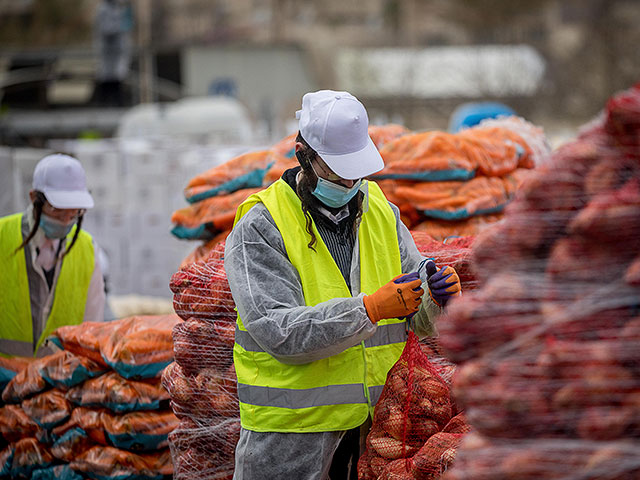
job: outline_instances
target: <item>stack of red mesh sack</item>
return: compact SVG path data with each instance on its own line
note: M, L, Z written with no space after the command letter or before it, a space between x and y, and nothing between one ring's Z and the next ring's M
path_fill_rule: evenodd
M170 287L174 295L174 310L184 321L174 327L173 333L175 360L164 372L163 384L170 394L172 409L181 422L169 437L174 464L176 479L195 479L204 478L231 479L234 471L234 454L240 431L240 422L233 354L236 315L224 268L224 240L210 252L206 259L184 266L171 277Z
M372 176L380 185L389 200L400 208L404 223L412 229L425 231L440 241L452 235L465 236L474 235L501 218L505 207L511 200L526 174L535 166L544 162L550 151L542 129L518 117L507 117L498 119L485 120L480 125L454 134L438 131L422 132L404 136L388 143L380 150L385 162L385 169Z
M459 411L450 395L449 383L454 367L426 345L421 345L414 333L410 332L408 341L400 358L388 373L384 388L375 408L372 428L366 439L366 449L358 463L358 479L363 480L375 479L382 480L437 480L452 463L463 435L470 430L465 421L463 413Z
M472 268L471 261L472 248L475 238L474 236L447 238L444 242L436 239L423 231L411 231L412 236L417 248L421 255L428 258L432 258L438 267L446 265L451 266L455 269L460 279L463 292L475 289L477 285L475 274Z
M0 410L0 434L4 448L0 453L0 477L7 478L59 479L74 480L85 478L124 480L159 480L172 477L173 470L167 436L179 423L169 406L169 396L161 386L160 373L172 361L171 331L178 319L175 315L154 317L132 317L108 323L88 322L78 326L63 327L55 331L52 342L65 349L30 362L11 379L2 392L2 400L5 404Z
M221 241L225 239L232 227L237 207L249 196L279 179L285 170L298 165L295 155L295 133L278 142L269 149L242 154L210 169L192 178L185 189L185 197L191 205L173 212L171 220L174 224L172 232L176 237L187 240L202 240L201 244L182 261L182 266L205 259L209 253ZM369 127L369 134L378 148L399 137L410 133L405 127L391 124Z
M515 202L508 207L504 222L476 238L473 257L480 288L452 302L447 315L439 321L440 340L449 358L459 365L453 386L456 400L463 408L474 431L465 438L453 466L443 478L447 480L543 479L584 480L632 480L640 477L640 84L611 98L603 114L586 127L576 140L555 151L550 161L526 181Z

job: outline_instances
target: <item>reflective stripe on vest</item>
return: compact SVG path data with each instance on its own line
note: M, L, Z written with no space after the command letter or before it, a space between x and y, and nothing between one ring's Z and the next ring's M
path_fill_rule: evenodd
M90 234L81 230L75 244L69 253L64 257L56 285L53 305L40 339L34 339L29 289L24 250L15 252L16 248L22 243L23 239L21 228L22 214L15 214L0 219L0 287L3 293L0 297L0 354L27 356L34 355L47 337L60 326L80 324L83 320L88 290L95 263L93 245ZM75 233L75 226L66 239L68 246ZM33 343L37 340L35 350Z
M301 365L283 364L264 351L246 329L238 316L234 352L242 426L247 430L285 432L311 432L344 430L360 426L372 411L385 382L387 372L398 359L406 340L405 322L398 319L382 320L371 338L334 356ZM306 304L312 306L330 299L351 296L346 283L313 223L312 227L316 237L315 252L308 248L308 236L300 202L294 191L281 179L268 188L251 196L237 209L236 222L256 203L262 202L271 214L283 238L288 257L299 272ZM376 184L369 182L369 210L363 213L358 233L361 291L369 295L401 272L401 266L395 216L382 192Z

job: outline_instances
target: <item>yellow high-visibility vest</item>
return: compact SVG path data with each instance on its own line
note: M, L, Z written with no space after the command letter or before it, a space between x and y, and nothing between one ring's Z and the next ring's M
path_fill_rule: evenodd
M238 382L241 423L245 429L266 432L314 432L348 430L363 424L373 409L385 383L387 373L400 356L407 338L405 320L389 319L380 321L374 335L369 339L334 356L300 365L283 364L262 349L251 336L238 316L234 349L234 359ZM268 188L249 197L237 210L235 223L256 203L262 202L272 216L283 238L288 257L300 275L305 301L309 307L331 299L352 296L343 277L314 224L313 229L316 236L315 252L308 247L308 236L299 198L289 185L281 179ZM362 216L358 234L361 292L370 294L402 272L396 225L396 218L383 193L375 183L369 181L369 208Z
M90 234L81 230L74 246L64 258L55 288L53 304L44 329L34 348L33 328L29 286L26 265L25 251L14 251L23 241L21 227L23 214L19 213L0 218L0 288L3 292L0 296L0 355L34 355L47 337L57 328L66 325L76 325L83 322L88 290L95 264L93 243ZM75 226L66 239L69 246L75 232Z

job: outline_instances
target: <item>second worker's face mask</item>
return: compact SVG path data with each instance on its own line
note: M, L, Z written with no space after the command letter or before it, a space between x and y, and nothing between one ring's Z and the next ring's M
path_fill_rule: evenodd
M68 235L72 228L75 222L67 223L62 222L43 213L42 212L40 219L39 227L42 229L46 237L52 239L60 239Z
M318 175L313 165L310 166L316 175L317 179L317 184L312 194L327 206L335 208L341 207L345 205L356 195L362 184L362 179L356 180L352 187L346 187L327 180Z

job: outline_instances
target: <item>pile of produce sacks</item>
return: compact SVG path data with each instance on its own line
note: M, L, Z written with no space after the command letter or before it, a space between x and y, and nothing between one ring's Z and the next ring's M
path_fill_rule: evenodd
M225 239L232 227L237 207L252 194L268 186L280 178L285 171L298 165L295 155L295 134L291 134L268 149L246 153L233 158L192 178L185 189L185 198L190 205L174 212L170 220L175 224L172 232L176 237L186 240L199 240L203 241L182 263L182 267L194 261L203 260L218 243ZM398 137L411 133L404 127L390 123L389 125L369 127L369 134L378 148Z
M385 169L369 178L378 182L388 199L400 208L402 219L409 228L426 232L439 241L452 236L474 236L502 218L504 207L509 203L528 172L537 165L545 163L550 150L542 129L521 118L513 116L486 120L476 127L453 134L439 131L415 133L401 126L392 124L369 127L369 134L383 157ZM185 189L185 197L191 205L176 211L172 214L173 234L182 239L203 241L184 261L182 265L204 259L213 248L228 235L233 223L236 207L250 195L276 181L285 170L299 165L294 155L295 134L291 134L266 150L245 153L192 178Z
M52 342L65 349L50 355L28 362L8 383L2 392L2 400L5 404L0 409L0 433L3 449L0 453L0 477L46 479L152 480L171 478L173 471L167 436L178 425L178 420L169 407L169 394L162 388L160 377L164 368L172 361L171 330L178 320L176 315L161 316L132 317L106 323L87 322L77 326L62 327L54 332Z
M233 361L236 313L223 265L224 245L223 240L210 253L206 259L186 265L171 277L170 287L174 295L174 310L184 320L174 327L173 333L175 360L164 372L163 383L170 394L172 409L181 422L169 437L175 469L174 478L183 480L203 478L231 479L233 475L235 447L239 438L240 426L236 376Z
M385 163L384 169L370 177L378 182L389 200L399 207L404 222L409 228L423 231L440 240L453 235L476 235L485 227L499 220L505 207L512 199L523 180L532 168L545 162L550 150L542 130L521 118L512 116L482 121L478 126L455 133L429 131L406 135L384 145L380 150Z
M626 480L640 478L640 277L640 84L611 98L602 114L584 129L576 140L558 149L547 163L526 180L515 201L506 209L505 221L479 236L474 244L472 257L480 288L451 302L446 316L439 321L440 341L450 359L459 366L452 386L457 403L463 408L474 431L464 439L455 462L443 478L447 480L530 479Z

